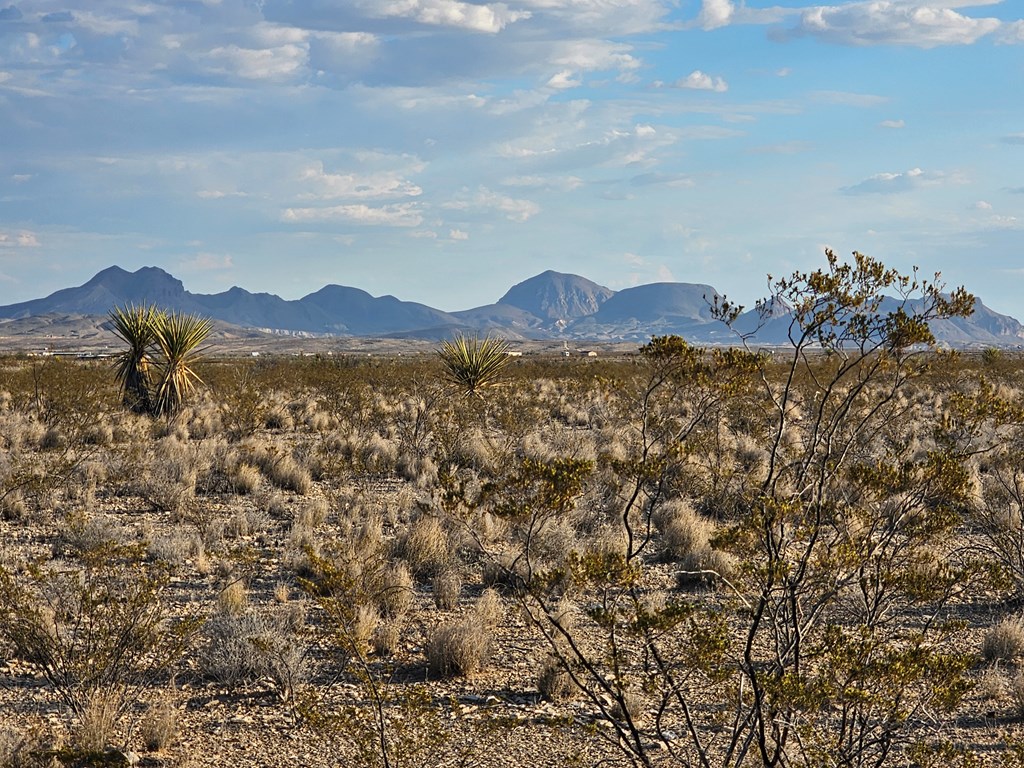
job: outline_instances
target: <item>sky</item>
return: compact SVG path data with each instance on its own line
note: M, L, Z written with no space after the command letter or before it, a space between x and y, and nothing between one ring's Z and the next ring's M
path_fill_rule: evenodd
M706 283L747 306L766 294L767 278L821 267L826 246L845 256L858 250L897 268L967 287L995 310L1024 319L1024 2L1014 0L834 0L829 6L789 0L501 0L0 0L0 305L23 301L85 282L104 267L161 266L198 294L237 286L294 300L332 282L452 311L495 302L510 286L548 269L581 275L613 289L660 281Z

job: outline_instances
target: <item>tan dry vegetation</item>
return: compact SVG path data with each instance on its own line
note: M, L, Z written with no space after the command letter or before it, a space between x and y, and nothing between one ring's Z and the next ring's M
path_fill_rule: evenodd
M668 347L596 362L524 356L484 398L446 391L436 361L412 358L212 360L199 369L209 387L170 423L125 413L102 364L14 359L0 360L0 526L5 602L0 619L0 765L39 765L44 756L144 754L170 765L381 765L452 765L465 753L473 766L668 765L767 765L753 735L741 761L727 750L737 711L754 721L753 684L778 718L794 724L784 759L821 765L851 746L830 744L841 711L862 719L866 764L907 766L931 749L955 764L1011 764L1021 738L1021 628L1011 609L1024 591L1020 478L1024 418L1011 406L1024 381L1024 363L1008 354L994 366L972 358L928 357L935 369L908 378L899 399L884 401L884 387L821 403L820 382L836 372L837 360L818 356L796 371L794 403L775 409L786 378L783 363L719 358ZM132 664L108 669L101 686L76 667L61 673L47 653L78 648L87 639L66 630L75 617L102 616L132 649ZM824 447L807 427L816 402L852 458L814 501L800 495ZM126 574L145 573L149 592L117 592L139 602L138 616L68 598L80 573L122 591ZM802 567L811 575L798 599L816 623L786 626L783 579ZM761 676L774 665L786 669L787 626L798 626L809 649L800 678ZM847 418L868 418L878 402L887 402L885 422L869 433L849 431ZM751 631L758 609L775 634Z

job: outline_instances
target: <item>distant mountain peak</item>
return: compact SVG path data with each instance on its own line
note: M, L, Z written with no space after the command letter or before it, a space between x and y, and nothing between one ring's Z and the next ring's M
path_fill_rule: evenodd
M567 322L595 313L603 303L614 295L614 291L578 275L557 272L553 270L548 270L513 286L497 303L510 305L526 311L542 319Z

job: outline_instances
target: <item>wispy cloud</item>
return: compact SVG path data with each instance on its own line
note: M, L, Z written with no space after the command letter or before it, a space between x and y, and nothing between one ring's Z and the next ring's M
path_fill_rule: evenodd
M952 179L949 175L938 171L926 171L919 168L915 168L904 172L885 172L874 175L856 184L841 189L847 195L888 194L906 192L926 186L938 185Z
M1019 132L1004 136L1000 139L1003 143L1019 145L1024 145L1024 132Z
M879 127L890 129L901 129L905 127L905 121L902 119L888 120L884 120L879 123Z
M419 226L423 221L423 216L419 208L413 204L402 203L375 207L362 204L321 207L287 208L282 215L282 220L289 223L309 223L339 221L346 221L357 224L378 226L409 227Z
M233 256L226 254L219 254L207 252L199 252L192 258L183 260L178 263L179 268L184 271L191 272L203 272L220 271L232 269L234 266Z
M0 231L0 247L5 248L35 248L41 245L35 233L27 230L23 230L15 233Z

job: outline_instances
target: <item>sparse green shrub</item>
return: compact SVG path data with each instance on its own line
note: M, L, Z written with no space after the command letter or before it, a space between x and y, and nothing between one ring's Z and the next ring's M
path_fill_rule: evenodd
M172 667L187 650L199 623L192 620L169 621L163 595L168 582L166 571L153 564L140 562L134 549L105 544L95 550L79 554L80 566L56 563L46 566L32 566L18 573L0 565L0 636L13 646L18 656L36 664L59 697L76 713L83 716L97 694L111 695L115 714L119 716L136 697L138 691Z

